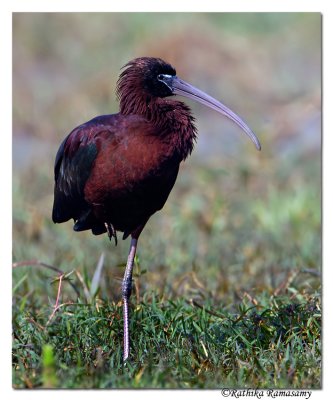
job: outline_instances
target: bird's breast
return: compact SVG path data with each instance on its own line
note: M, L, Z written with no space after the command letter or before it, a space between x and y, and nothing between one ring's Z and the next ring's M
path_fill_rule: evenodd
M154 191L154 187L158 191L160 186L168 185L170 180L174 180L178 170L181 159L175 150L168 141L156 135L143 134L123 135L119 135L111 140L101 138L97 141L98 153L91 174L85 186L85 196L87 201L91 203L102 203L107 199L117 199L145 191Z

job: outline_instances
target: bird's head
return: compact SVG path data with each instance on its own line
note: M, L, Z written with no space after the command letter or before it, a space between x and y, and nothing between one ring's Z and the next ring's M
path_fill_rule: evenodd
M121 100L123 96L129 95L129 91L135 92L140 91L140 93L150 97L165 97L173 95L172 89L167 86L163 80L165 76L176 77L176 70L169 64L158 58L144 57L140 57L129 62L122 68L125 68L118 79L117 92L118 96Z
M146 107L150 100L154 98L163 98L171 96L178 95L189 98L205 105L224 115L238 125L252 141L259 151L261 148L260 142L254 133L240 117L222 103L200 90L179 78L176 74L176 70L172 66L161 59L148 57L140 57L131 61L124 66L124 70L120 75L117 86L117 94L120 100L121 106L126 103L127 109L133 111L139 111L138 107ZM145 103L139 104L137 100L143 98L147 99Z

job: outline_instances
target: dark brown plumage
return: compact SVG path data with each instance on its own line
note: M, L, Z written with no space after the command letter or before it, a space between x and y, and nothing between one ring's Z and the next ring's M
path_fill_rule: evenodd
M175 69L161 59L142 57L129 62L120 76L117 88L117 93L120 103L120 110L118 114L100 116L75 128L63 141L56 155L54 201L52 218L54 222L59 223L74 219L74 231L79 231L91 229L94 234L108 233L110 238L116 238L116 231L124 232L123 239L131 235L132 239L122 288L124 305L124 361L129 356L128 313L128 303L131 291L132 270L138 237L151 215L163 207L176 180L180 162L184 161L192 152L196 138L196 128L189 107L182 102L173 99L173 95L178 94L198 101L218 111L238 124L253 141L259 150L261 145L255 135L239 117L221 103L178 78Z

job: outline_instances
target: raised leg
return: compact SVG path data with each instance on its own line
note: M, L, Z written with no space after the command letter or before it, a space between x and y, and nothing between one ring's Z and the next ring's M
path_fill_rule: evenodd
M108 222L104 223L105 226L108 234L109 239L111 242L113 237L115 240L115 244L117 247L117 241L118 243L117 237L117 233L112 224Z

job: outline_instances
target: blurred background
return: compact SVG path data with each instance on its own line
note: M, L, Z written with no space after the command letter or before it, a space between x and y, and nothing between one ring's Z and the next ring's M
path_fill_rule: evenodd
M18 263L35 259L66 271L79 270L91 276L103 251L105 255L105 267L99 295L106 299L119 299L121 280L129 243L121 241L116 249L105 235L94 237L90 232L74 233L71 222L55 226L51 219L53 196L53 167L55 155L61 141L76 126L98 115L118 112L115 88L121 66L138 55L160 57L172 64L180 77L221 101L241 116L256 133L263 147L259 153L239 128L211 110L187 100L197 120L199 138L194 153L181 167L177 182L164 209L152 217L140 239L137 274L148 273L140 278L140 291L144 292L155 291L164 296L211 296L218 302L231 306L242 293L274 292L296 271L293 277L296 290L314 293L320 287L321 249L321 14L315 13L13 13L13 261ZM15 268L13 283L16 289L42 300L55 295L56 287L44 283L50 281L52 271L29 268ZM63 295L74 298L70 287Z

